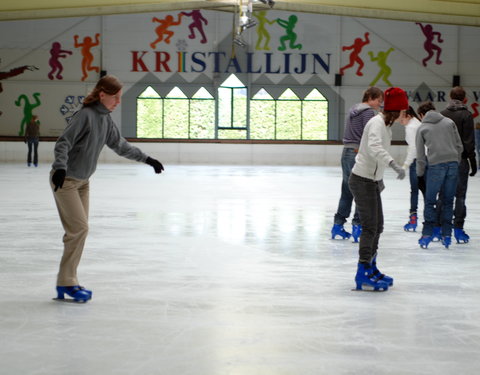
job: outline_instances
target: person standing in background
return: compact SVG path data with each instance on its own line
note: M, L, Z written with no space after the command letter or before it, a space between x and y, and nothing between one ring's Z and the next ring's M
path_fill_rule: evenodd
M28 167L30 167L32 163L32 148L33 150L33 163L35 167L38 167L38 149L40 133L40 122L37 115L32 115L30 122L27 125L25 132L25 142L28 146L27 163Z
M463 150L458 170L458 181L455 196L453 219L454 227L454 236L458 243L468 243L470 238L464 230L464 226L467 213L466 198L469 174L473 177L477 171L477 165L475 153L475 138L473 117L471 112L467 108L467 99L465 90L460 86L455 86L450 92L450 101L446 109L440 112L442 115L453 120L457 127L463 146Z
M364 129L368 121L375 116L380 107L383 102L383 91L376 87L370 87L364 92L362 102L351 107L345 121L345 127L343 140L344 146L341 157L342 175L341 195L336 213L334 217L334 224L331 230L331 238L334 239L337 235L346 240L352 236L357 243L362 231L357 209L356 208L352 222L352 233L347 232L344 228L344 225L350 215L353 200L353 196L349 189L348 182L352 169L355 163L355 158L357 154Z

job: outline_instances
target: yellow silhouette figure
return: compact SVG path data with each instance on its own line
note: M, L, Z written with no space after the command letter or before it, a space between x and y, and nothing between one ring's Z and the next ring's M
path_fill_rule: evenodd
M382 51L378 52L376 58L370 50L369 55L372 61L377 61L377 64L380 68L380 70L376 77L370 84L370 86L374 86L380 78L390 87L393 86L388 79L391 73L391 68L387 65L386 61L389 55L395 48L391 48L386 51Z
M264 10L253 13L253 16L257 18L258 22L257 33L258 39L256 45L256 50L270 50L269 44L270 40L270 35L265 26L266 22L271 25L277 22L275 20L271 21L266 18L267 11ZM263 39L265 39L264 43L263 48L261 46Z
M158 22L160 25L156 27L155 31L157 35L157 39L153 42L150 45L152 49L155 49L156 45L164 40L169 45L171 37L174 35L174 32L168 30L169 27L178 25L181 23L181 19L184 13L180 13L176 22L174 20L174 16L168 15L163 19L159 19L155 16L152 20L152 22ZM165 34L168 36L164 39Z
M81 80L84 81L88 76L88 72L93 70L98 73L100 72L100 67L96 66L92 66L92 64L94 57L91 51L92 48L100 44L99 38L101 34L97 33L95 35L95 42L88 36L84 38L83 43L79 43L78 40L79 36L74 34L74 48L81 48L81 53L83 57L82 62L82 69L83 75Z

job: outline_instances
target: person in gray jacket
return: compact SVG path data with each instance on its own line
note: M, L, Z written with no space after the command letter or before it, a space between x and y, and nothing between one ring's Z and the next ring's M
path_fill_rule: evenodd
M146 163L153 167L157 174L162 172L164 168L160 162L149 157L136 147L128 143L121 135L110 114L121 101L122 89L122 84L115 76L107 75L100 79L93 90L84 100L82 108L75 114L61 136L57 140L54 150L55 157L50 175L51 186L53 191L56 204L65 233L63 237L64 249L57 278L57 300L65 300L65 293L77 302L85 302L92 298L92 292L79 285L77 277L77 270L83 250L88 231L89 193L89 178L95 172L99 156L105 144L119 155L132 160Z
M422 236L419 240L419 246L426 249L433 238L433 230L437 219L436 208L438 195L442 193L441 240L443 245L448 248L451 242L453 207L453 202L457 185L459 163L463 147L456 125L452 120L435 111L433 103L429 101L421 104L417 111L422 121L417 133L416 141L417 155L417 176L426 186L424 216L424 223L422 231Z

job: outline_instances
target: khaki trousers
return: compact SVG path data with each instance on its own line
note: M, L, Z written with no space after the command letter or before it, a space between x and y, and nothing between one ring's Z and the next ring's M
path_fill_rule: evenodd
M57 286L70 286L79 285L77 277L77 270L83 251L85 242L88 232L89 192L89 180L80 180L67 177L62 187L53 192L55 200L58 211L65 233L63 237L64 250L59 269L57 280ZM50 174L50 185L54 191L54 187L51 181L53 170Z

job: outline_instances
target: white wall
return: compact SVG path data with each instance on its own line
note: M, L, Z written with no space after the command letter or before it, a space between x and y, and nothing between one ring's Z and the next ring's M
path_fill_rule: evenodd
M207 164L254 165L306 165L333 166L340 165L340 159L343 146L339 145L301 145L291 144L287 145L269 144L234 144L168 143L132 143L148 154L166 164ZM0 142L0 162L26 162L27 146L22 142ZM39 163L52 163L54 142L39 142ZM99 157L99 163L111 163L132 162L117 155L106 146ZM392 146L392 155L399 163L403 162L406 151L406 146Z

